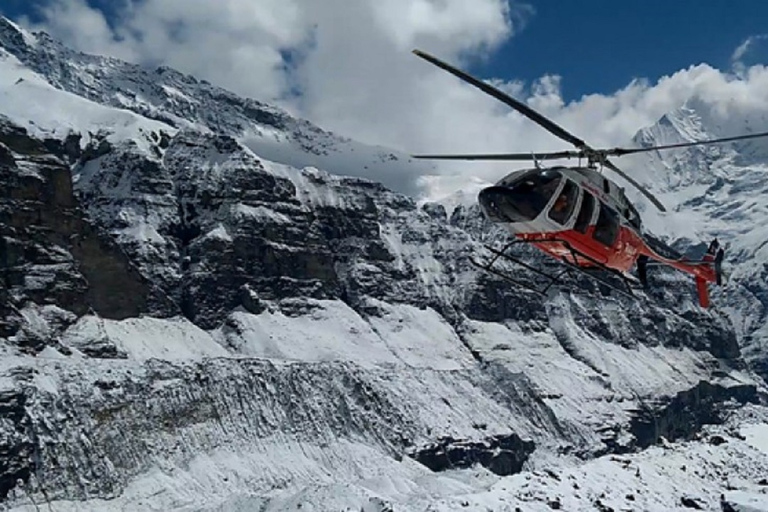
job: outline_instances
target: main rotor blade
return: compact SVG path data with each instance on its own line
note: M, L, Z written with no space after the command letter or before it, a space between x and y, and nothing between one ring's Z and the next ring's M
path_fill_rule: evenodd
M660 201L642 186L616 166L611 162L606 159L601 163L621 176L630 183L642 193L662 212L666 212L665 208Z
M506 161L527 161L548 160L579 157L584 157L583 152L577 151L560 151L562 152L544 153L519 153L497 154L466 154L444 155L413 155L413 158L423 159L460 160L483 160Z
M416 49L413 53L418 56L454 75L506 104L540 125L551 133L572 144L579 149L587 148L586 143L518 100L516 100L498 89L485 83L454 67L426 53Z
M720 143L768 136L768 132L760 132L762 133L751 134L724 138L682 143L655 146L644 148L615 148L607 150L597 150L604 153L605 155L620 156L637 153L668 149Z

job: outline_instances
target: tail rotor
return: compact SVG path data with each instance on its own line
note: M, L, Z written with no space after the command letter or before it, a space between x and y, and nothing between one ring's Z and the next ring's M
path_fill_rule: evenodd
M702 261L709 264L713 271L713 280L708 276L696 275L696 285L700 305L704 308L709 307L710 302L709 297L708 282L714 282L722 286L722 263L724 256L724 250L720 245L718 240L714 239L709 245Z

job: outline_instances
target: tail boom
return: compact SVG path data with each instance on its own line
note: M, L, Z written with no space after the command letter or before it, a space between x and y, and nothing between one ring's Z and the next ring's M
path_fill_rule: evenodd
M664 264L693 275L695 279L698 297L700 306L704 308L709 307L710 303L708 283L722 284L722 262L724 255L724 249L720 247L719 241L715 238L710 244L703 258L699 261L688 260L684 258L673 259L662 256L658 252L646 245L643 255Z

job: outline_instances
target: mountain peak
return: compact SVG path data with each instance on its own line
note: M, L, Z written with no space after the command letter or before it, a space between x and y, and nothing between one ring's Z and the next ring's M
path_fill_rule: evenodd
M35 44L36 42L35 36L6 17L0 16L0 47L4 48L11 53L15 53Z
M674 144L702 140L710 138L709 132L703 121L699 111L694 104L687 102L680 107L665 114L654 124L638 131L632 141L640 147L648 147L658 145Z

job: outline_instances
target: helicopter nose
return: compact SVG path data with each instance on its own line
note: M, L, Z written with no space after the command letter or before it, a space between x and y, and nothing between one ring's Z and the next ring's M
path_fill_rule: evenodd
M482 210L491 222L502 222L507 223L518 222L526 220L517 206L520 199L519 195L507 187L493 186L481 190L478 196L478 201Z

